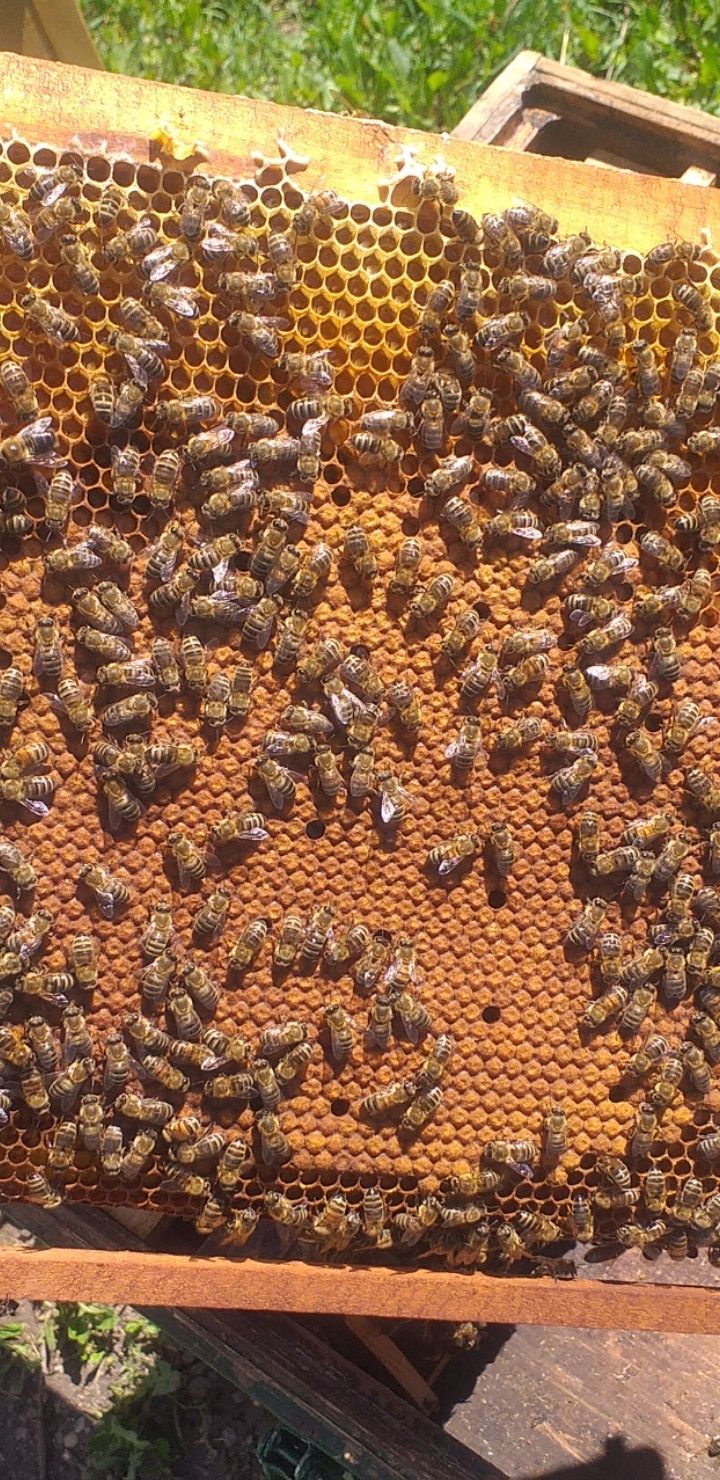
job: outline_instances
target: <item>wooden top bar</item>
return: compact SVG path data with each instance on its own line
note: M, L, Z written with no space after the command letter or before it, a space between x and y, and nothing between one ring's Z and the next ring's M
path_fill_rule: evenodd
M311 159L298 181L304 191L325 183L371 204L379 203L378 181L392 177L403 146L414 150L424 164L441 154L454 169L464 205L477 212L501 207L516 199L527 199L558 215L563 230L574 231L587 227L621 247L643 250L672 235L697 240L704 231L720 240L720 197L677 182L642 176L619 178L616 171L490 147L473 142L392 127L380 121L344 117L286 107L263 101L219 95L5 54L0 75L0 130L35 141L92 152L105 147L110 153L147 161L159 158L151 136L161 127L171 134L203 145L209 169L252 173L254 152L277 158L279 135L295 154Z

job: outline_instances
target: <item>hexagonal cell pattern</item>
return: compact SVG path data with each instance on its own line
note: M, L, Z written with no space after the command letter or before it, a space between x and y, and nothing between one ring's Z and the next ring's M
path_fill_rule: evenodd
M685 1079L656 1123L649 1160L627 1153L635 1117L657 1074L631 1079L626 1063L650 1025L673 1051L692 1038L699 989L712 983L712 954L678 1003L656 990L642 1033L624 1034L615 1016L596 1032L580 1025L597 985L597 964L567 948L566 932L587 898L609 901L603 928L620 931L629 957L660 924L662 951L674 944L658 882L632 907L620 873L598 880L578 860L573 841L577 812L589 804L601 819L603 851L616 847L629 820L664 810L692 844L682 869L712 877L714 805L691 807L682 777L710 748L718 673L715 532L718 527L716 273L708 250L674 246L642 262L576 238L558 249L556 224L520 210L476 225L453 209L451 183L401 181L398 204L305 200L298 174L243 181L240 235L224 241L220 198L175 169L67 155L14 138L0 155L1 355L22 363L76 484L65 535L48 527L42 477L52 478L28 432L21 453L0 442L4 498L0 640L5 668L19 666L26 690L5 745L42 739L56 786L46 817L3 802L3 837L30 854L39 884L17 907L53 913L40 969L63 972L70 938L91 933L100 953L97 988L79 995L97 1054L91 1089L99 1092L104 1039L140 1006L141 937L153 899L171 899L176 955L192 950L222 991L212 1023L256 1048L267 1026L299 1019L314 1047L307 1070L277 1108L288 1160L278 1169L264 1163L254 1131L257 1093L218 1104L192 1083L183 1110L248 1138L251 1159L231 1196L218 1192L212 1159L198 1160L198 1188L172 1179L162 1138L142 1177L111 1177L100 1170L92 1136L50 1185L72 1199L156 1207L195 1217L210 1193L220 1201L200 1225L205 1233L279 1190L287 1199L277 1233L281 1250L375 1253L361 1216L365 1191L378 1187L396 1250L479 1264L501 1226L520 1241L500 1248L508 1260L573 1234L572 1200L605 1186L597 1157L623 1158L634 1190L651 1166L664 1173L679 1216L667 1226L703 1237L716 1225L684 1217L682 1186L692 1172L710 1195L717 1184L696 1141L712 1131L718 1091ZM363 802L348 796L351 748L339 723L330 742L343 779L338 796L324 795L312 758L299 756L293 804L275 808L253 770L266 736L290 701L332 715L320 687L274 665L275 633L261 652L243 643L240 629L149 606L146 555L165 525L146 491L154 457L175 447L184 467L170 513L184 534L179 570L203 541L237 532L227 563L209 557L195 594L244 576L284 489L306 503L284 534L303 558L318 540L332 551L331 573L299 607L309 613L302 650L328 637L375 665L383 687L410 678L423 718L414 738L382 700L373 737L375 787ZM189 773L149 786L134 825L111 828L93 765L102 722L80 736L32 673L36 623L43 612L58 622L67 670L89 687L98 677L68 597L73 587L111 578L125 586L139 613L132 656L146 656L156 635L200 637L211 676L249 656L254 670L249 717L211 733L191 692L161 693L149 727L153 744L191 741L198 761ZM597 761L588 790L562 804L546 747L499 751L499 727L535 716L544 735L577 721L562 700L557 679L582 638L590 662L660 672L652 648L658 623L675 633L680 675L669 669L636 725L657 759L652 784L624 743L612 673L600 673L588 724ZM387 946L380 987L402 936L414 941L418 968L409 988L430 1014L430 1035L418 1044L398 1030L381 1052L366 1035L370 995L322 959L279 974L271 959L282 915L331 904L335 935L355 921ZM294 461L266 464L237 430L207 456L186 457L188 438L160 421L157 401L215 397L217 428L231 411L274 415L284 435L299 436L303 416L319 417L317 477L303 482ZM8 1123L0 1139L1 1196L54 1196L27 1179L45 1168L57 1121L28 1108L10 1055L5 1075ZM438 1033L455 1044L436 1112L410 1137L393 1118L368 1117L362 1100L392 1083L412 1082ZM402 539L420 543L416 590L443 574L452 580L447 606L420 622L388 588ZM113 428L94 412L89 393L101 371L116 387L133 376L144 392L135 418ZM252 495L214 525L203 513L208 470L233 460ZM99 858L130 892L127 907L105 920L77 883L80 865ZM550 632L538 683L521 685L500 651L505 639L526 627ZM258 809L266 815L268 838L229 854L209 838L221 816ZM208 872L199 894L180 890L167 839L180 828L200 847ZM229 913L218 942L197 952L192 920L211 886L228 889ZM112 333L128 330L126 298L139 299L163 326L144 333L158 373ZM464 784L446 753L468 711L477 713L483 746ZM229 947L252 917L266 920L270 937L244 976L228 965ZM100 567L64 578L45 565L63 542L102 551ZM141 457L136 495L121 509L113 488L113 453L130 445ZM672 707L693 699L703 719L680 758L666 744ZM487 647L493 672L475 705L464 703L459 670ZM551 1102L567 1110L567 1145L557 1161L538 1155ZM335 1060L323 1019L333 1000L354 1026L350 1052ZM442 640L464 608L477 614L467 656L445 659ZM510 874L499 873L487 848L490 827L507 821L516 855ZM469 862L439 873L427 854L461 834L473 838ZM149 293L147 251L179 244L183 260ZM385 827L379 812L384 772L406 793L401 825ZM348 529L361 526L376 570L363 580L344 551ZM9 970L6 1042L34 1009ZM529 562L572 550L571 569L528 581ZM595 1236L611 1240L631 1210L597 1209ZM163 1099L163 1089L134 1058L128 1088ZM80 242L100 285L83 290L69 253ZM102 531L119 533L133 550L132 566L114 564ZM617 643L587 640L613 616L631 618ZM316 355L314 380L288 372L284 355ZM575 592L600 601L575 624L564 599ZM697 610L682 605L696 569L709 572ZM97 206L115 184L120 214L104 229ZM32 1002L60 1042L61 1004ZM72 321L39 319L28 312L28 292ZM643 623L637 599L663 587L663 606ZM670 541L659 563L640 543L650 530ZM614 550L621 568L592 573L600 546ZM3 419L8 438L20 431L5 381ZM331 389L345 405L292 408ZM105 1104L128 1146L137 1126ZM292 581L280 588L283 620L294 606ZM263 1220L255 1234L273 1252L275 1231ZM46 173L69 163L79 172L70 183ZM426 352L424 385L414 385L417 351ZM369 411L387 413L387 424L362 428ZM10 516L20 508L29 526L20 539ZM96 712L119 695L96 687ZM200 202L197 224L186 216L193 187ZM467 1191L481 1166L490 1172L487 1186ZM639 1239L653 1221L640 1204ZM234 1072L221 1051L213 1072ZM132 231L149 234L133 257ZM32 964L22 936L21 971Z

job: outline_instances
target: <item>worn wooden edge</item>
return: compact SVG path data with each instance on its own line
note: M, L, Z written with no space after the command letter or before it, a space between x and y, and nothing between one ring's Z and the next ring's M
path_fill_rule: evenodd
M481 95L453 130L454 138L517 147L516 124L525 109L545 109L548 115L567 116L575 122L616 128L620 145L624 129L632 134L655 135L667 148L674 143L686 149L696 146L698 154L720 156L720 119L697 109L661 98L644 90L594 77L584 70L559 63L536 52L526 51L518 54Z
M720 1292L702 1287L616 1284L610 1281L573 1283L523 1277L493 1278L480 1273L460 1274L435 1271L308 1265L299 1260L274 1264L248 1259L242 1261L130 1250L24 1249L5 1250L0 1271L0 1298L167 1305L361 1316L486 1322L706 1334L720 1334Z
M660 132L685 144L693 140L706 148L710 144L720 150L720 118L687 105L664 99L644 90L621 83L597 79L582 69L561 64L540 54L530 80L530 94L528 101L542 101L543 106L553 106L566 98L571 100L576 117L584 115L595 120L609 114L620 124L623 119L634 131L640 128Z
M523 110L523 98L535 73L536 66L542 58L541 53L531 50L523 50L517 54L483 91L451 132L451 136L456 139L502 145L506 130L514 128Z
M591 225L596 235L623 247L642 251L672 235L697 240L708 230L720 235L720 201L712 190L704 192L671 180L640 176L619 181L616 171L588 168L577 162L507 151L462 140L394 128L385 122L304 111L258 100L199 92L155 82L90 71L6 53L0 77L0 130L68 149L124 155L149 163L159 157L152 136L161 129L190 145L197 142L208 159L201 167L250 175L257 164L252 152L277 159L279 136L294 154L309 159L309 166L295 177L304 191L329 183L341 194L376 206L384 198L378 182L393 178L403 148L413 150L423 165L441 156L454 168L463 205L476 212L495 210L517 199L531 200L558 216L562 231L577 231ZM161 161L172 168L173 160L164 155Z

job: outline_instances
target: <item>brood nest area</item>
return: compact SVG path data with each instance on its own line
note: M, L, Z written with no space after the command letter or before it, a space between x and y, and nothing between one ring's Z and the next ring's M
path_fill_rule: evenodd
M0 948L0 1192L54 1206L62 1198L172 1210L230 1250L522 1266L579 1241L638 1246L682 1258L719 1228L716 1061L720 1058L720 789L709 762L717 737L718 267L702 243L666 242L641 258L584 234L570 237L538 207L508 200L477 221L462 207L450 168L406 158L380 207L304 189L291 155L245 179L53 150L15 138L0 153L2 502Z

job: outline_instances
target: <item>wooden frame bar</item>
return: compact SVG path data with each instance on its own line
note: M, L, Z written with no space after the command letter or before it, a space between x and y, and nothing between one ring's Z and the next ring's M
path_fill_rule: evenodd
M381 199L378 182L393 177L403 148L414 150L424 164L442 155L453 168L464 203L475 212L493 209L519 198L531 200L559 217L562 231L580 231L591 221L597 235L642 252L670 235L699 240L705 230L720 240L720 196L671 180L635 178L620 182L614 169L589 169L577 162L509 152L457 138L446 139L380 122L295 109L261 101L207 93L6 54L0 77L0 130L7 136L13 132L67 149L102 150L150 162L159 158L152 136L160 129L202 145L211 167L252 173L256 154L277 158L279 136L295 154L309 158L309 167L298 178L304 191L331 180L338 191L374 205ZM173 166L166 154L161 163Z
M562 1282L524 1277L494 1278L478 1273L466 1275L437 1271L310 1265L295 1260L279 1265L250 1259L240 1261L153 1252L43 1249L10 1249L4 1252L0 1270L0 1298L52 1299L145 1305L149 1303L254 1310L282 1309L289 1312L415 1318L539 1325L720 1334L720 1291L699 1286L620 1285L607 1281Z

